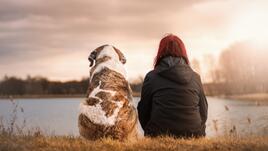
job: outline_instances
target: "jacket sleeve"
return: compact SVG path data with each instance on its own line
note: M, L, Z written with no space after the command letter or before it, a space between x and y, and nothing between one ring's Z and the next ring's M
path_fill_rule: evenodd
M205 124L207 120L208 109L208 105L207 101L203 88L201 81L201 78L200 81L200 92L199 99L200 97L199 104L200 110L200 114L202 122L202 124L201 122L203 130L205 133L206 124Z
M150 119L150 115L152 107L152 101L151 86L149 80L149 76L147 75L143 83L141 95L141 100L139 101L137 109L138 109L138 113L140 124L144 130L147 124Z

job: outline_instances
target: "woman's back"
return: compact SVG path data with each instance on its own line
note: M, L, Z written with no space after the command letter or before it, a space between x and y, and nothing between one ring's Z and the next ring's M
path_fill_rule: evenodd
M179 57L173 57L170 56L163 58L155 68L155 69L147 74L143 86L141 100L138 106L140 122L145 131L145 135L155 136L165 134L171 134L177 136L189 136L193 135L200 136L205 135L205 124L206 118L207 104L206 99L203 93L201 82L199 75L192 70L189 65L187 65L183 58ZM146 115L146 111L147 113L150 109L150 113Z

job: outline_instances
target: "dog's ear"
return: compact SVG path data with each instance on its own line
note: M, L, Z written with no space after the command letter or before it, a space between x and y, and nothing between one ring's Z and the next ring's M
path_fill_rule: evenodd
M119 58L119 60L123 63L121 64L125 64L126 63L126 59L122 52L118 49L114 47L113 47L117 54L118 54Z
M88 58L88 59L90 63L90 67L92 67L96 61L98 55L101 50L106 46L108 45L103 45L97 48L93 51L91 53Z
M95 49L92 53L91 51L91 53L88 58L88 59L90 63L90 67L92 67L94 65L97 55L97 53Z

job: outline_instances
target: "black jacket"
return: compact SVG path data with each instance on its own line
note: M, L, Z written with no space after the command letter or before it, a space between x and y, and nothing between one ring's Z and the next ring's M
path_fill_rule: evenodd
M169 56L162 59L155 69L146 75L142 88L141 99L138 105L138 112L141 125L145 132L145 135L150 136L166 135L166 134L180 137L199 136L205 136L205 125L207 118L207 111L208 107L206 98L202 86L200 76L192 70L190 66L186 64L183 58L173 57Z

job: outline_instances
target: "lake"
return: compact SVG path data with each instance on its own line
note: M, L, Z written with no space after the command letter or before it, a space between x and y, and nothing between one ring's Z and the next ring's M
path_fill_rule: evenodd
M42 98L38 99L15 99L15 104L7 99L0 99L0 119L4 125L9 125L14 114L13 111L16 103L18 106L16 111L17 113L17 124L22 127L25 118L25 130L30 130L38 128L47 135L71 135L78 136L79 134L77 123L78 115L78 107L83 98ZM208 136L217 136L231 133L241 135L251 135L268 136L268 103L266 102L255 103L254 101L238 101L208 97L209 111L206 131ZM134 98L136 104L139 100L139 98Z

